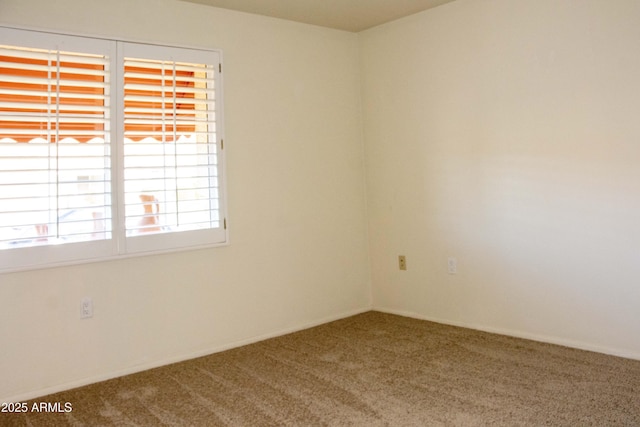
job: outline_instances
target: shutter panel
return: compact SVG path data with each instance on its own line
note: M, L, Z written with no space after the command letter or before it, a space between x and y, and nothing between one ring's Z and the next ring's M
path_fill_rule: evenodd
M111 224L110 153L107 132L109 124L108 58L98 55L0 46L0 249L61 243L111 239Z
M200 230L222 229L219 187L218 148L216 137L216 81L218 60L204 63L169 60L164 61L124 56L124 185L126 234L130 237L167 233ZM135 251L134 246L130 243L128 248Z

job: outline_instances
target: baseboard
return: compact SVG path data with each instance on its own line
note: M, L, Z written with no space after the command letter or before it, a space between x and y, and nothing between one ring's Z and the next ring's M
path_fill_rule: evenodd
M294 327L286 328L273 332L236 341L209 349L188 353L122 369L104 374L76 380L53 386L31 391L16 395L7 397L0 397L0 402L21 402L91 384L116 378L188 360L213 354L277 337L300 331L334 321L371 311L371 307L361 307L363 308L348 311L335 315L322 318L306 323Z
M447 319L432 317L413 312L379 307L374 307L373 310L385 313L443 324L471 329L491 333L546 343L604 354L629 359L640 360L640 353L635 352L630 350L604 347L578 341L575 341L547 335L533 334L516 330L497 328L479 324L454 321Z

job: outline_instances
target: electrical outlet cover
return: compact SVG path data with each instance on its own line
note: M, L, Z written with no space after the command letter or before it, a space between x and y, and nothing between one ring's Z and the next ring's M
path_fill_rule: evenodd
M407 270L406 259L407 258L403 255L398 256L399 268L401 270Z
M457 272L457 259L453 257L449 257L448 260L448 273L451 274L456 274Z
M91 318L93 315L93 307L92 300L90 297L86 297L82 299L81 304L81 319Z

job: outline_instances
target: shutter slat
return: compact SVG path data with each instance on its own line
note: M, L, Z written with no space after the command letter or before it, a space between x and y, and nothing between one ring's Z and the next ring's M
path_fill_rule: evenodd
M81 74L85 76L104 76L105 74L103 70L95 69L79 68L64 66L57 67L57 64L50 64L42 65L18 62L9 62L0 60L0 68L5 68L11 70L36 71L47 72L54 72L64 74Z
M8 75L3 75L3 82L11 84L26 84L35 86L40 85L51 85L52 89L52 94L56 92L58 87L62 87L67 88L64 90L60 89L60 92L71 91L70 88L84 88L105 89L106 84L97 80L93 81L82 80L62 79L58 80L52 79L46 76L38 77L32 77Z
M93 100L102 101L106 98L104 94L96 93L74 93L70 92L58 93L52 92L52 93L45 94L53 99L59 98L64 99L74 99ZM24 89L16 89L0 88L0 96L7 95L25 97L39 97L43 96L43 91Z
M81 64L104 66L107 62L103 55L99 55L82 53L74 54L66 52L61 52L38 49L25 49L17 47L4 46L0 46L0 55L32 60L49 60L55 58L59 59L62 62L76 62L81 57Z
M49 117L55 114L56 109L58 112L73 111L81 111L105 114L108 109L104 106L93 106L77 104L73 105L49 103L43 103L11 102L2 101L0 104L0 108L10 109L14 111L17 109L24 109L28 110L35 109L47 111L48 110L52 111Z
M108 121L103 117L95 115L88 115L70 114L66 115L58 116L57 121L59 123L96 123L103 124ZM40 115L13 113L15 114L0 115L0 122L7 121L11 122L32 123L39 123L51 116L45 115Z

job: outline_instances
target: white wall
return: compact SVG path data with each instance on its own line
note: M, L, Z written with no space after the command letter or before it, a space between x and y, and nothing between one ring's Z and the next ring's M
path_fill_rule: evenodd
M460 0L356 35L170 0L0 0L0 23L77 33L223 49L225 68L226 131L231 245L220 248L4 275L0 275L0 400L21 399L217 350L368 309L372 304L379 309L640 358L640 167L640 84L640 4L635 0ZM95 315L90 321L78 319L81 297L93 296ZM458 257L459 274L446 274L446 258ZM397 270L397 255L407 255L408 272ZM366 199L361 139L365 131Z
M370 247L375 308L447 322L640 358L640 24L640 3L636 0L461 0L361 33L364 120ZM459 273L447 275L447 257L457 257ZM408 271L397 271L397 255L407 255Z
M22 399L201 354L205 354L270 335L278 334L365 310L371 307L366 231L364 175L361 133L359 67L355 34L249 15L171 0L0 0L0 23L91 35L223 49L224 59L225 115L231 245L214 249L0 275L0 401ZM94 298L94 318L80 321L80 301L84 295Z

